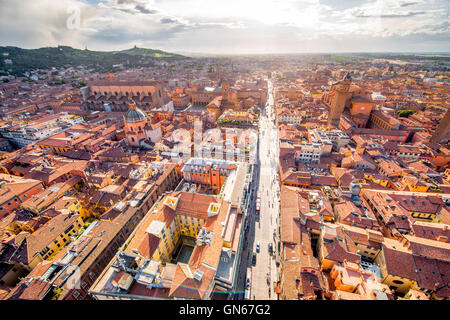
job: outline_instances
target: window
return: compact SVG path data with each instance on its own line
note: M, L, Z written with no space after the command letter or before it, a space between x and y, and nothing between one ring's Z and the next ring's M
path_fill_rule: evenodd
M64 233L66 234L70 232L73 227L73 225L71 226L70 227L66 229Z

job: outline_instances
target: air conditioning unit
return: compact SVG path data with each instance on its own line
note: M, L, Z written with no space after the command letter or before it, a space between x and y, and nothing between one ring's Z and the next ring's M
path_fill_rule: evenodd
M193 276L195 280L200 281L201 281L203 276L204 272L199 269L197 269L194 274Z

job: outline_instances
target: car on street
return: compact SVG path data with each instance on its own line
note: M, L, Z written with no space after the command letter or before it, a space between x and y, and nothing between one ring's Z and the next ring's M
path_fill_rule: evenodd
M252 261L252 265L255 266L256 264L256 253L253 253Z
M247 274L245 286L245 293L244 298L245 300L249 300L251 295L251 284L252 274L252 270L249 266L249 268L247 268Z
M256 245L256 252L258 252L259 254L260 250L260 242L258 241Z
M273 245L274 244L270 243L268 245L268 250L271 255L273 252Z

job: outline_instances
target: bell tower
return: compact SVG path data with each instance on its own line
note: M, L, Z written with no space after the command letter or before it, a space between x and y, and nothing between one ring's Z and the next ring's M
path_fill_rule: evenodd
M443 118L440 121L440 123L436 130L431 139L431 142L436 143L447 143L450 138L450 109L448 109L445 114Z
M345 105L348 95L351 83L351 77L348 72L343 79L333 84L330 89L330 95L329 99L330 103L330 109L328 119L328 127L339 127L340 118L344 109Z
M230 90L230 85L228 81L222 81L221 88L222 86L223 100L228 101L230 97L229 98Z

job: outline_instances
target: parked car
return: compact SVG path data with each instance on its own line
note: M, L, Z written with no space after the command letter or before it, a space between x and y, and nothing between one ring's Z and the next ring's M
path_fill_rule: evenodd
M258 241L256 245L256 252L258 252L259 254L260 250L260 242Z
M272 254L273 252L273 244L271 243L269 243L268 248L269 253Z
M253 253L252 262L253 266L257 265L256 264L256 253Z

